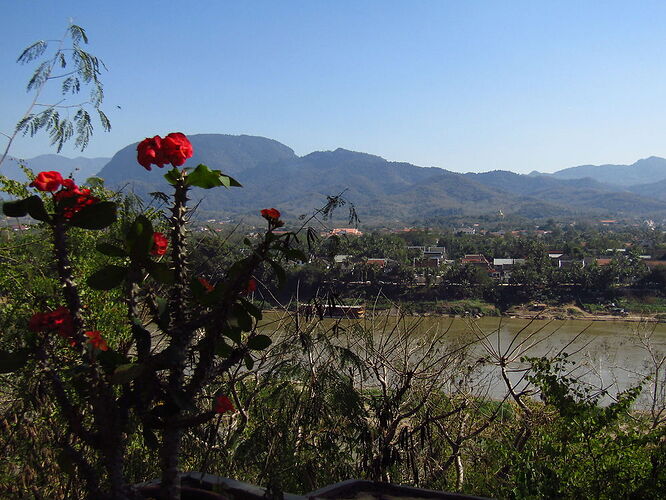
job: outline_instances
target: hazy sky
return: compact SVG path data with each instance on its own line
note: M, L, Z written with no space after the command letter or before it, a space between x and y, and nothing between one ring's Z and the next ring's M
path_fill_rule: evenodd
M103 60L109 70L102 75L106 96L104 107L112 121L111 133L97 132L83 156L110 156L126 144L167 132L249 134L274 138L301 154L340 147L376 154L388 159L460 171L511 170L519 172L550 171L585 163L630 163L649 155L666 156L666 2L562 1L316 1L104 1L3 0L0 47L0 131L9 132L31 102L24 88L32 69L15 63L23 48L39 38L60 38L70 18L88 31L91 52ZM11 153L26 158L54 151L43 138L17 141ZM81 154L68 147L63 153L73 157Z

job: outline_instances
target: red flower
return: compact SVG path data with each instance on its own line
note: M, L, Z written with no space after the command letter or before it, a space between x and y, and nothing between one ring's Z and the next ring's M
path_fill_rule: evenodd
M261 210L261 214L269 223L269 228L277 228L283 226L284 222L279 219L281 214L278 210L274 208L266 209Z
M183 133L169 133L166 137L155 136L152 138L147 138L140 142L137 147L137 160L143 167L150 171L152 164L162 167L169 162L175 167L183 165L187 159L193 156L193 148L190 142Z
M215 413L222 414L229 412L234 412L235 408L232 402L226 395L220 395L215 398L215 404L214 409Z
M88 343L90 343L93 347L102 351L108 351L108 346L105 340L101 335L99 331L85 331L85 336L89 337Z
M140 164L150 172L152 163L162 168L167 161L163 157L161 149L162 140L160 136L155 136L152 138L147 138L140 142L137 147L138 156L137 154L138 163Z
M246 287L241 293L243 295L247 295L252 292L256 291L257 287L256 279L252 278L248 281L248 283Z
M62 185L62 189L54 194L54 198L61 206L64 217L70 219L73 215L77 213L87 206L97 203L99 200L95 197L90 195L90 189L81 189L76 185L72 179L64 179Z
M56 171L43 171L45 172L40 172L30 184L31 187L34 187L41 191L52 192L56 190L63 183L63 179L61 174Z
M54 330L62 337L69 340L71 345L76 345L74 338L74 331L72 319L70 311L65 307L60 307L53 311L44 313L35 313L29 321L29 329L35 332L40 332Z
M200 283L208 293L214 291L215 287L212 285L204 278L198 277L200 278L197 278Z
M172 164L175 167L183 165L187 159L193 156L193 148L190 142L184 134L180 133L169 133L162 141L162 154L165 161Z
M150 252L153 255L158 256L165 255L166 253L169 242L167 238L165 237L163 233L159 232L153 232L153 246Z
M262 217L263 217L270 222L274 221L279 219L281 214L277 209L273 208L269 209L262 209L261 212Z

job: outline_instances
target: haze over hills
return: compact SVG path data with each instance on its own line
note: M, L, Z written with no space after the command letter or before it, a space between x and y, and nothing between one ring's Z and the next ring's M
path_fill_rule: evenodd
M232 176L244 185L242 189L204 191L196 188L192 193L193 202L201 202L198 209L200 217L256 215L260 208L278 207L289 219L323 205L327 196L345 192L344 197L354 203L364 221L391 223L425 223L451 216L495 216L499 211L531 218L566 216L623 217L666 217L666 198L647 181L666 179L666 160L652 157L628 166L623 165L574 167L548 175L539 174L521 175L505 171L462 174L434 167L421 167L406 163L388 161L378 156L341 149L315 152L300 157L290 148L274 140L261 137L214 134L189 135L196 155L186 163L193 166L202 163ZM162 175L166 170L155 167L150 173L136 163L136 143L119 150L98 173L110 187L132 191L143 197L154 191L171 192ZM639 181L634 185L618 183L623 176ZM48 169L57 169L52 161Z
M11 157L7 157L0 167L0 174L4 175L9 178L23 182L27 180L25 174L18 164L22 164L26 166L36 173L42 171L58 171L66 177L72 174L77 183L83 183L86 179L97 174L111 158L87 158L83 157L69 158L60 155L52 154L47 154L24 160Z
M529 175L536 176L547 176L559 179L579 179L588 177L601 182L621 186L627 188L634 185L638 185L666 179L666 159L658 157L652 156L647 158L639 160L631 165L585 165L567 168L555 172L551 174L545 174L534 171Z

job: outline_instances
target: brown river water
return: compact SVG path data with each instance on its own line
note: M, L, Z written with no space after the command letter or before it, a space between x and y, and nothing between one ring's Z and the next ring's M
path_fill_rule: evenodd
M569 353L571 375L592 386L607 390L608 396L602 397L602 403L609 403L617 392L637 384L655 371L655 363L666 357L666 324L649 322L558 320L534 320L510 318L485 317L477 319L455 318L440 316L429 316L402 319L412 335L430 335L446 332L442 341L451 345L466 345L470 360L487 359L488 363L476 364L479 381L490 388L484 394L494 399L503 399L506 393L506 387L502 380L500 370L493 361L503 357L507 362L509 379L520 389L527 384L523 379L525 363L521 361L522 357L554 356L563 352ZM339 320L341 326L351 326L354 321L376 331L375 336L379 337L399 321L397 317L386 316L357 320ZM635 406L639 408L649 406L654 380L648 382ZM666 385L666 377L661 373L660 377L662 385ZM325 324L332 325L336 320L324 319ZM666 371L666 363L662 364L662 372Z

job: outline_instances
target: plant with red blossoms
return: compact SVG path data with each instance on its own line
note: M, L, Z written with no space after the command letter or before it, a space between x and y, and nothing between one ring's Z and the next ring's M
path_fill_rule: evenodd
M152 236L153 240L153 244L150 251L151 255L157 256L161 256L166 254L169 242L163 233L159 232L154 232Z
M241 186L235 179L203 165L178 169L194 154L190 141L182 133L172 133L163 138L156 136L144 140L137 146L137 160L142 167L173 165L164 177L174 187L167 234L155 230L151 217L141 214L124 226L121 237L95 245L98 251L115 260L87 276L86 285L97 290L121 289L124 293L129 335L116 350L90 322L82 302L81 285L75 281L66 238L70 227L97 230L109 227L116 221L116 204L99 200L86 188L81 188L71 179L65 179L57 172L40 172L31 185L39 191L52 193L54 212L50 214L39 195L3 204L4 215L19 217L29 215L50 227L63 306L53 311L34 313L27 327L35 333L56 332L70 341L73 349L55 349L49 346L52 335L31 335L33 344L23 352L1 353L0 359L12 359L29 350L50 382L50 393L59 406L72 439L63 440L63 449L84 481L90 498L127 499L137 497L125 476L128 437L138 427L145 441L158 448L162 472L161 499L179 498L180 477L178 472L182 433L211 419L217 414L236 411L229 397L218 394L210 411L210 395L220 392L219 384L228 384L228 375L240 365L253 366L252 352L268 348L272 340L255 329L263 313L246 296L257 288L253 275L266 263L282 281L285 275L279 260L306 258L290 245L295 239L292 233L274 234L272 230L283 225L279 211L273 208L261 212L270 225L263 238L223 273L214 287L205 279L192 277L187 256L187 223L191 215L187 203L190 189ZM78 450L83 446L97 454L82 455ZM52 367L63 367L65 376Z

